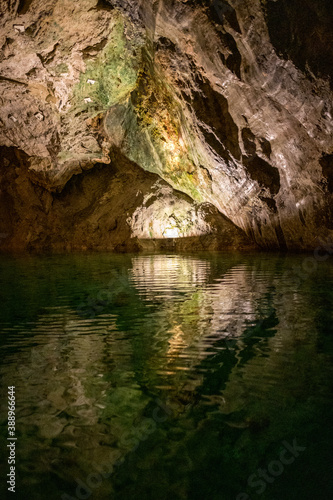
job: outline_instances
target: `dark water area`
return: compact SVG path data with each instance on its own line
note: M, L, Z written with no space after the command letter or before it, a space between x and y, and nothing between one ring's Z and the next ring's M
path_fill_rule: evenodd
M333 280L333 257L317 260L302 256L209 254L205 255L96 255L0 257L1 449L0 498L43 500L101 499L132 500L249 500L333 499L333 330L332 324ZM16 494L7 491L8 457L7 386L15 386L16 410L15 437Z

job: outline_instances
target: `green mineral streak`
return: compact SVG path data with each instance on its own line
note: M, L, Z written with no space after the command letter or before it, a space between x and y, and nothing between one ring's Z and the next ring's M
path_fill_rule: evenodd
M181 135L182 111L180 103L164 77L151 69L149 59L145 60L141 50L145 42L143 38L135 33L130 33L131 25L117 12L114 26L107 45L95 60L88 62L85 73L81 74L80 80L73 92L71 113L86 113L90 117L113 106L126 101L132 91L136 90L136 101L134 105L134 113L138 119L137 124L139 131L147 130L163 166L163 172L159 172L155 162L149 154L135 153L138 147L137 134L130 134L132 155L133 160L138 162L144 169L160 174L176 188L190 195L196 201L204 201L193 176L189 172L193 170L190 152L181 154L178 162L175 166L172 153L165 149L165 144L169 141L176 143ZM126 35L131 37L131 47L129 44ZM92 102L84 102L89 98Z
M177 172L172 172L167 174L164 178L171 183L174 188L186 193L194 200L198 202L203 202L204 199L200 191L196 185L192 175L187 172L179 171L175 171Z
M123 102L135 87L137 79L137 73L139 65L139 51L134 52L129 46L125 33L126 26L123 18L119 14L110 37L109 41L101 53L94 61L88 62L85 73L81 74L80 81L74 89L72 102L76 111L78 107L84 111L85 109L98 111L105 110L116 103ZM90 98L92 102L85 103L85 98ZM96 83L87 83L90 80ZM138 43L140 46L140 39Z
M70 151L60 151L57 156L58 160L64 162L73 158L73 153Z

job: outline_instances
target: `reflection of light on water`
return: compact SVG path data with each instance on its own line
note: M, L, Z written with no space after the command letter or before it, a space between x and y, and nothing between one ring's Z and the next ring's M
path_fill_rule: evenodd
M171 370L176 365L178 374L180 370L191 370L200 360L209 356L211 347L215 342L228 336L237 337L241 336L244 331L245 323L254 321L255 313L253 304L256 294L252 292L253 284L247 266L237 266L230 269L211 283L211 264L208 260L181 256L140 256L132 259L132 265L131 280L143 302L160 303L159 318L163 318L164 326L158 337L165 350L164 366L159 357L158 363L160 368ZM258 294L263 293L257 283ZM220 348L225 350L225 345Z
M162 333L161 342L165 342L166 364L164 368L169 370L175 363L177 370L188 369L210 354L211 345L220 339L227 338L239 338L244 332L245 326L253 324L257 316L255 303L257 299L265 291L265 282L261 283L260 276L252 276L246 265L235 266L211 282L209 278L211 274L210 262L203 259L175 256L158 256L141 256L133 258L131 280L143 302L161 302L159 313L159 317L163 317L164 325ZM220 349L225 349L224 344Z
M288 257L278 261L273 257L241 261L230 257L202 258L177 255L134 256L84 257L81 267L70 273L59 258L53 272L44 272L43 281L31 280L37 293L16 279L13 289L13 319L7 323L4 315L1 323L5 333L0 373L9 384L15 382L20 393L17 403L17 422L22 434L21 460L22 486L30 492L26 497L37 498L35 486L46 481L55 491L47 497L51 500L59 499L59 485L64 491L75 477L90 478L92 463L113 465L130 453L132 458L125 463L144 468L159 460L168 467L170 459L177 458L193 437L204 446L205 458L223 418L242 448L251 431L266 444L268 434L276 444L288 431L281 427L291 421L293 428L310 419L329 402L331 363L325 364L325 353L318 351L318 339L323 339L325 324L321 330L318 314L326 315L330 287L318 308L311 308L313 280L299 288L280 270L283 264L287 272L294 261ZM92 318L78 315L73 296L77 293L77 282L93 299L105 290L119 289L129 296L129 301L114 300L114 294L106 295L109 304ZM30 310L41 303L40 283L51 292L48 300L23 322L17 319L17 282L23 291L21 307L27 302ZM157 409L155 396L169 410L167 426L156 421L156 434L142 431L146 418L163 417L162 407ZM99 498L109 498L113 493L111 482L103 481L96 493ZM229 335L240 340L229 348L222 338ZM140 498L149 498L151 479L148 474L147 486ZM86 280L89 258L97 265ZM128 483L124 480L120 487L126 489L126 498L134 498L133 490L127 493ZM326 268L324 285L328 286L330 268ZM132 453L134 443L140 441L139 453ZM142 444L139 436L146 436L148 445ZM56 272L60 272L61 280L53 281ZM116 266L110 276L110 261ZM269 432L261 432L271 421ZM254 450L250 447L245 449L246 456ZM303 405L295 410L295 400ZM243 428L245 439L238 439ZM316 421L316 430L323 422ZM270 319L262 325L261 318ZM75 493L75 483L69 493ZM227 438L226 457L229 451Z
M145 296L146 300L149 296L153 300L157 297L174 297L175 293L184 292L190 293L196 290L196 286L206 283L210 270L210 265L208 261L178 256L170 256L166 255L160 256L144 256L134 257L132 261L131 280L136 289Z
M187 344L184 337L184 333L180 325L175 324L171 331L169 332L173 335L169 338L168 342L169 346L168 351L168 356L173 357L177 357L182 350L187 347Z

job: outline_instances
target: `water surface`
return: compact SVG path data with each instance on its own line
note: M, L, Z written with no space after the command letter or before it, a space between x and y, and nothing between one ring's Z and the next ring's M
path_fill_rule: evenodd
M5 485L7 450L6 390L9 385L16 385L16 476L16 499L51 500L76 498L138 500L234 500L257 499L268 500L333 499L332 308L333 258L309 266L304 256L248 255L125 255L100 254L44 257L0 257L1 431L2 468L0 480L4 498L12 498Z

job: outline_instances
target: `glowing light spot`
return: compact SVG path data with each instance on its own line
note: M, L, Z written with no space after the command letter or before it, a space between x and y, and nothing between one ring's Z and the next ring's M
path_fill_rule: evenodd
M179 238L180 236L179 230L178 228L174 228L168 227L164 230L163 235L166 238Z

